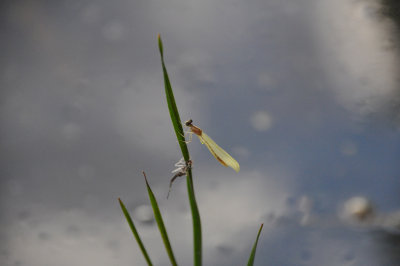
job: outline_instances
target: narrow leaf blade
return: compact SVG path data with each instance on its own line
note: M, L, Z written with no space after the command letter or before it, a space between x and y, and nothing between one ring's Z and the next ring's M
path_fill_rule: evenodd
M174 130L184 158L187 162L189 159L189 154L184 135L184 133L179 113L176 104L172 88L167 71L164 61L163 52L163 46L160 34L158 36L158 41L160 53L163 72L164 81L166 97L169 111Z
M171 263L174 266L178 265L177 264L175 257L173 253L171 245L168 236L162 217L161 213L159 209L157 201L148 183L145 173L143 172L145 179L148 192L150 201L152 206L155 218L156 221L165 247Z
M163 50L163 46L162 41L160 35L158 35L158 42L164 79L165 90L168 107L171 119L177 139L181 149L185 161L188 161L190 158L189 152L186 143L179 113L176 104L171 84L168 75L164 60ZM194 266L202 266L202 242L201 223L199 211L195 197L192 174L191 168L187 170L187 185L189 201L191 209L193 226L194 257Z
M137 242L148 265L151 266L153 265L141 239L132 220L130 215L125 206L120 198L118 198L122 211L128 223Z
M261 232L263 227L263 225L262 223L258 232L256 240L254 244L249 258L248 263L247 265L249 266L253 266L256 252L256 250L259 238Z
M201 222L200 215L195 196L194 187L193 185L192 172L190 168L187 173L187 187L190 207L191 207L192 216L193 230L194 255L194 266L201 266L202 264L202 235Z

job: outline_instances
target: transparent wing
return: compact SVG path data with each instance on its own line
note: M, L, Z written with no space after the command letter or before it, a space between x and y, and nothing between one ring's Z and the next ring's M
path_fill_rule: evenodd
M203 131L201 136L198 136L200 140L201 143L206 145L209 150L212 154L222 165L231 167L232 168L237 172L239 172L240 168L240 166L238 162L224 150L219 146L206 134Z

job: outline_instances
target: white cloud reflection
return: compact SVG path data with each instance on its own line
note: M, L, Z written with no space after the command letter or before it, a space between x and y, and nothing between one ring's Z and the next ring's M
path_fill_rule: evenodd
M338 1L320 1L315 9L317 23L314 24L316 28L316 35L320 56L325 63L326 73L331 80L333 89L339 101L342 105L358 114L369 114L381 111L394 95L399 84L397 79L398 71L398 56L395 48L396 42L392 21L381 15L382 5L377 0L356 0L352 1L340 0Z
M8 212L9 217L19 217L15 223L8 225L5 231L8 244L5 251L7 255L2 260L5 265L22 265L39 266L49 264L64 266L71 265L97 265L102 266L117 265L145 265L144 260L121 213L115 208L112 218L106 213L95 215L83 209L54 210L49 213L44 206L31 204L24 207L30 211L24 216L17 210ZM286 202L291 189L278 181L278 177L267 176L257 172L243 172L240 177L229 175L224 168L201 176L218 176L217 180L209 182L197 181L197 194L202 220L205 259L208 265L221 261L221 257L224 252L235 252L230 255L241 259L240 254L249 252L258 228L266 215L271 214L278 218L286 212ZM186 201L186 185L183 180L173 189L171 201L164 198L167 187L154 187L172 244L178 258L178 262L188 266L192 260L191 220L189 208L186 204L182 210L182 200ZM155 223L149 223L151 211L149 205L139 205L132 213L137 227L154 263L160 265L167 263L167 258ZM266 225L262 234L266 237L273 228Z

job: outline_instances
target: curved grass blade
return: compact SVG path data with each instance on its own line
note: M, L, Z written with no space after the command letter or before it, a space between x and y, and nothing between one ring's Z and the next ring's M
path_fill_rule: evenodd
M136 240L148 265L151 266L153 265L147 252L143 244L131 218L130 215L125 206L120 198L118 198L121 208L129 225Z
M254 244L249 258L248 263L247 265L249 266L253 266L256 252L256 250L259 238L261 232L263 227L263 225L262 223L258 232L256 240Z
M186 144L183 130L182 125L179 114L176 104L171 84L170 83L166 67L165 66L163 54L163 46L160 34L158 36L158 43L163 71L165 90L168 107L174 130L184 158L186 162L190 159L189 152ZM188 169L186 177L187 177L187 185L189 201L192 213L193 229L194 253L194 266L202 266L202 246L201 223L200 216L195 197L192 175L191 169Z
M189 161L189 154L187 146L185 140L184 133L179 113L176 104L172 88L167 71L164 61L163 50L163 46L160 34L158 34L158 42L161 59L164 80L165 90L167 101L169 111L176 136L182 152L183 158L184 156L185 161Z
M148 183L145 172L143 172L144 177L145 179L148 192L150 200L153 210L155 218L156 221L167 252L168 255L171 263L173 266L177 266L177 263L174 255L172 249L163 220L155 197Z

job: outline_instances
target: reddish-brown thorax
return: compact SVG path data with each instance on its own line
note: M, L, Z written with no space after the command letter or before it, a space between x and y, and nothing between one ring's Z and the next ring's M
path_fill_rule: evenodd
M189 126L192 132L197 135L200 136L202 135L202 130L199 128L195 126L191 125Z
M197 127L192 124L193 120L191 119L187 121L186 120L185 125L188 127L190 127L191 131L195 134L199 136L202 136L202 131L201 129Z

